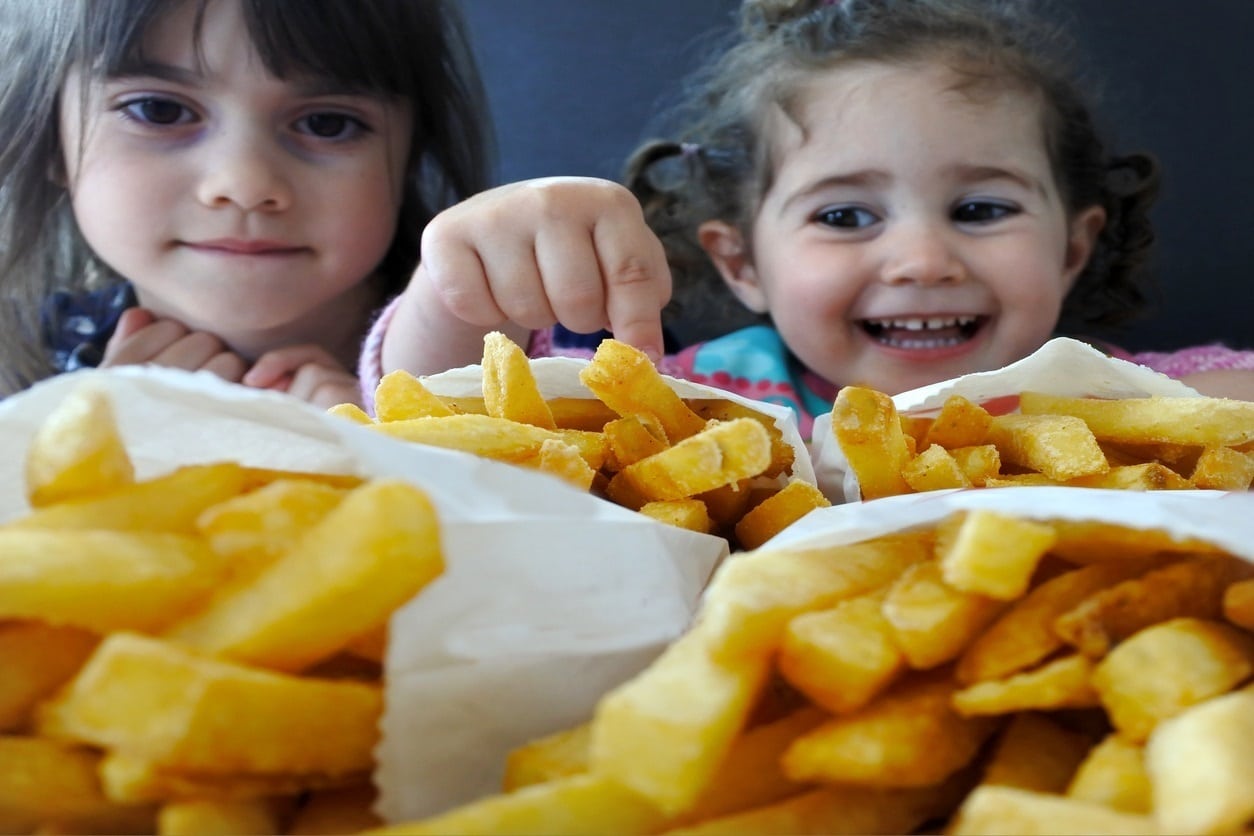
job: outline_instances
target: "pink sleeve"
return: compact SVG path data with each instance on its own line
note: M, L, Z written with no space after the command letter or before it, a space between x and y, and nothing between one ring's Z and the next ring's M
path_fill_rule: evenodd
M401 297L397 295L376 316L363 343L358 362L358 377L361 388L362 402L366 412L374 416L374 393L383 374L381 353L383 341Z
M1238 351L1218 344L1183 349L1173 352L1143 352L1130 355L1128 359L1174 378L1178 378L1191 374L1215 370L1254 370L1254 351Z

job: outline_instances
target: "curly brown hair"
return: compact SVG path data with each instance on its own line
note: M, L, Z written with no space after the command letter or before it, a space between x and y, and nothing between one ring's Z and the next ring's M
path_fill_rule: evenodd
M964 87L1022 91L1040 99L1046 148L1068 214L1096 205L1104 207L1108 219L1089 261L1064 302L1060 325L1070 329L1121 324L1146 308L1151 284L1146 265L1155 236L1147 213L1157 194L1160 169L1149 154L1112 155L1095 124L1091 84L1076 70L1075 49L1060 18L1048 23L1041 4L1022 0L744 0L737 27L717 55L689 78L681 101L666 115L672 139L648 140L630 156L623 180L641 201L649 223L666 245L675 279L675 294L666 316L673 322L701 323L707 337L755 320L734 301L697 241L697 226L705 220L720 219L748 232L774 173L768 114L775 107L790 113L808 77L857 60L903 64L921 61L941 61L961 77Z

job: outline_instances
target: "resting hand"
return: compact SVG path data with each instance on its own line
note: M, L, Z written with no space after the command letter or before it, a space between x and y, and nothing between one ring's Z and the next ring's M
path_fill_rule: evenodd
M483 333L497 328L525 347L528 332L560 323L573 331L587 333L608 327L619 340L634 345L655 358L662 356L661 310L671 296L671 278L661 243L646 225L638 201L627 189L610 181L587 178L547 178L506 185L478 194L436 216L423 232L422 261L398 307L383 346L384 370L402 367L421 375L481 360Z
M1201 394L1209 396L1254 401L1254 371L1230 369L1223 369L1196 373L1182 377L1181 381L1191 386Z
M150 311L142 308L131 308L122 313L114 333L105 349L101 367L141 364L150 364L192 371L201 370L209 371L230 382L240 382L247 368L245 360L227 348L221 339L207 332L193 331L175 320L159 318Z
M285 392L323 409L342 403L351 403L361 406L361 394L358 378L348 371L323 348L312 344L282 347L262 355L242 378L241 382L248 386Z

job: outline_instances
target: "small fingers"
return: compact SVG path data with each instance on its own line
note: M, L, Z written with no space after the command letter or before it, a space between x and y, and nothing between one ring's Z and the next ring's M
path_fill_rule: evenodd
M608 220L598 224L594 232L594 239L605 284L606 306L609 328L617 339L639 348L656 361L663 356L664 346L661 313L672 293L672 278L662 244L644 222L639 206L634 205L634 215L611 224Z

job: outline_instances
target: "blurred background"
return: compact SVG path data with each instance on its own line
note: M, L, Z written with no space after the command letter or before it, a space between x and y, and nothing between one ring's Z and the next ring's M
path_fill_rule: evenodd
M1163 350L1219 340L1237 348L1254 348L1254 67L1254 0L1058 0L1058 9L1069 17L1092 70L1102 81L1102 115L1115 150L1151 150L1164 165L1163 187L1153 216L1160 241L1156 265L1163 291L1154 311L1129 329L1110 336L1132 350ZM498 134L500 182L562 174L619 178L622 162L639 141L653 135L650 121L676 96L682 77L713 49L717 35L731 26L739 0L461 0L489 94Z

